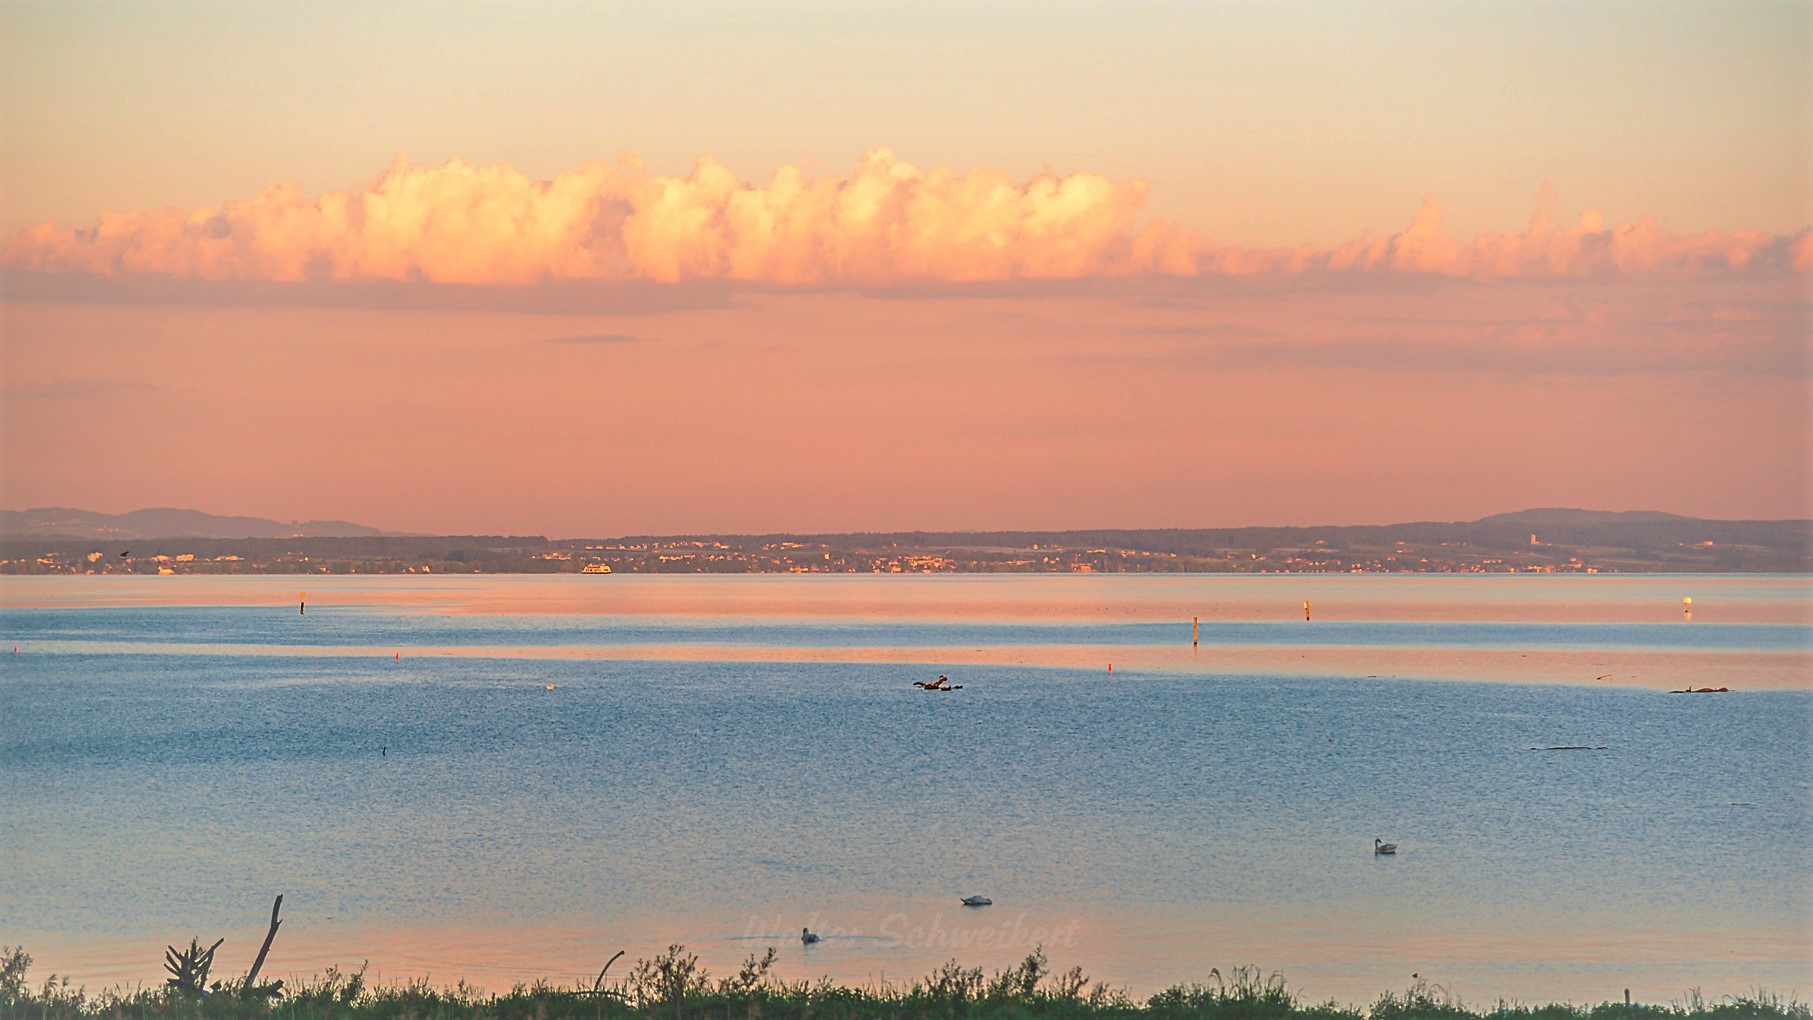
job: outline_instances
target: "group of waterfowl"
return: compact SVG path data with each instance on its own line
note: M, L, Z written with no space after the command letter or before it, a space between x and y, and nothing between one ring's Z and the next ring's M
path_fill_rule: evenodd
M915 681L912 686L925 690L949 691L962 689L963 685L950 685L947 677L940 674L934 682Z
M915 681L912 686L924 690L961 690L963 685L950 685L947 676L941 674L933 682ZM1381 838L1374 838L1374 855L1395 855L1398 850L1397 844L1384 842ZM976 895L963 897L960 901L966 907L978 907L992 905L992 898ZM814 944L822 940L820 936L806 928L802 928L801 940L804 945Z
M960 898L961 904L967 907L980 907L992 905L992 899L986 896L978 895L973 895ZM803 945L809 946L824 941L821 935L811 931L809 927L802 927L800 938Z

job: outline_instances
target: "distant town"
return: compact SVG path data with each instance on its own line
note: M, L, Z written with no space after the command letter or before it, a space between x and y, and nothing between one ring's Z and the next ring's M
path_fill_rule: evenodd
M192 511L140 511L138 520L82 512L6 511L0 521L0 574L47 575L580 573L598 576L643 573L1373 573L1813 572L1813 521L1712 521L1656 513L1534 509L1467 522L1358 526L1021 532L921 532L802 535L639 536L610 539L551 539L540 536L393 536L339 521L291 525L251 518L220 518ZM144 532L162 529L190 532L162 537Z

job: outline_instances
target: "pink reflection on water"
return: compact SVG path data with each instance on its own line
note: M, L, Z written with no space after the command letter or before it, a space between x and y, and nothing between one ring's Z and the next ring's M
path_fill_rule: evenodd
M294 606L305 590L311 606L360 605L429 613L584 615L766 619L1063 621L1204 623L1301 619L1303 601L1312 603L1314 621L1551 622L1683 622L1682 598L1693 597L1693 622L1813 624L1813 577L1776 575L1493 575L908 575L610 575L333 576L19 577L0 579L0 606Z
M422 647L278 646L213 643L122 644L106 642L39 642L33 653L83 653L327 657L380 660L397 666L359 682L418 682L431 680L434 660L459 658L541 660L805 663L924 666L929 673L967 668L973 672L951 676L961 683L984 681L986 668L1028 666L1096 671L1132 683L1139 673L1178 673L1237 680L1243 676L1335 676L1357 680L1414 679L1561 684L1662 689L1703 686L1785 690L1813 689L1813 651L1732 651L1616 649L1514 649L1425 646L1250 645L1191 648L1187 645L883 646L787 647L686 643L589 646L426 646Z

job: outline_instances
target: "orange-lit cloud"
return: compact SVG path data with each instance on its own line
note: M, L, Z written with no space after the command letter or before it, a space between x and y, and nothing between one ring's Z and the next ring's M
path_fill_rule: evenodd
M1089 173L1044 174L1021 183L996 170L924 171L876 149L849 176L810 178L799 167L781 166L764 186L744 183L713 158L701 158L687 177L652 176L633 160L587 163L540 182L508 166L474 167L459 161L424 167L399 160L362 192L331 192L311 201L292 184L216 208L109 213L84 230L43 225L21 233L3 246L9 268L108 275L145 273L218 280L415 280L459 284L526 284L554 280L735 280L785 284L909 279L978 280L1061 278L1149 271L1188 272L1192 265L1186 237L1163 226L1132 229L1148 185Z
M1433 196L1427 196L1403 232L1351 240L1331 248L1259 249L1198 244L1195 251L1197 271L1233 275L1292 274L1316 271L1339 273L1392 272L1489 280L1501 278L1583 278L1619 276L1788 271L1813 272L1813 230L1803 229L1792 235L1777 235L1755 230L1717 230L1694 234L1671 234L1648 216L1632 224L1606 225L1601 214L1587 209L1572 226L1556 226L1553 222L1557 201L1555 191L1545 182L1538 196L1538 207L1525 232L1481 232L1468 242L1446 232L1442 208Z
M1716 231L1688 235L1670 234L1648 216L1633 224L1606 226L1598 212L1584 211L1572 227L1551 224L1558 200L1552 188L1545 183L1538 197L1538 207L1525 233L1480 233L1470 242L1461 242L1445 233L1441 207L1427 196L1406 230L1386 238L1354 240L1327 252L1324 264L1333 270L1382 268L1486 279L1498 277L1563 277L1712 270L1813 270L1813 233L1805 229L1789 237L1752 230Z
M1527 230L1457 239L1446 232L1439 204L1428 198L1401 233L1357 239L1328 249L1220 246L1173 223L1139 218L1147 182L1116 181L1091 172L1045 173L1020 182L1000 170L921 170L884 149L866 153L853 174L812 178L797 166L781 166L764 185L747 183L707 156L685 177L651 175L634 159L583 164L543 181L508 166L416 165L398 159L366 189L307 197L293 184L215 207L108 213L80 230L47 224L21 232L0 246L0 263L16 271L108 277L148 275L215 281L405 281L473 285L521 285L561 281L741 281L776 285L1026 280L1138 275L1280 275L1310 272L1427 274L1474 278L1813 271L1813 232L1779 235L1747 230L1672 235L1650 219L1610 227L1588 210L1571 226L1552 225L1556 197L1546 184Z

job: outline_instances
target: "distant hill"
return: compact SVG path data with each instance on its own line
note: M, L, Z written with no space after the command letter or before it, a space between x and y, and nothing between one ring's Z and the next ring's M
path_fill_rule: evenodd
M1655 511L1601 511L1567 508L1541 508L1491 515L1471 523L1486 525L1497 524L1530 524L1548 526L1567 526L1628 524L1687 523L1696 522L1702 519Z
M9 539L63 539L130 540L169 538L212 538L225 539L366 537L383 535L378 529L343 521L282 522L246 516L221 516L188 509L166 508L146 508L122 514L109 514L69 508L38 508L21 511L0 510L0 536Z
M854 543L893 547L1024 548L1036 544L1066 547L1112 547L1158 553L1205 554L1218 549L1273 549L1327 545L1335 547L1377 547L1405 543L1427 546L1458 545L1505 551L1531 548L1532 535L1540 545L1627 549L1647 556L1652 551L1689 547L1749 546L1802 557L1813 551L1813 520L1708 520L1650 511L1601 511L1548 508L1499 514L1468 522L1413 522L1383 525L1264 526L1208 529L1099 529L1056 531L924 532L741 536L679 536L731 541L742 540ZM634 540L653 541L663 536L633 536Z
M1708 520L1650 511L1607 512L1572 509L1534 509L1486 517L1465 526L1474 529L1476 539L1512 540L1525 532L1538 535L1541 543L1580 546L1614 546L1652 550L1693 545L1744 546L1804 554L1813 551L1813 523L1806 520Z

